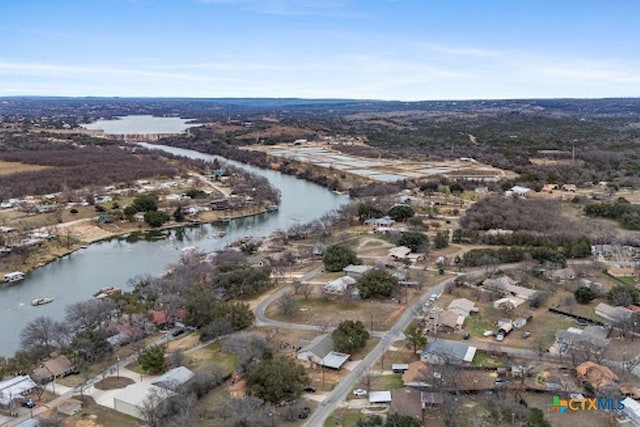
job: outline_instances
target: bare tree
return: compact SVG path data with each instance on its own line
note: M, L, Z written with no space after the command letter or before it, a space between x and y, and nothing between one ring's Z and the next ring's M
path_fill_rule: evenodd
M222 427L250 426L255 427L268 427L273 425L272 415L273 416L272 408L263 401L255 397L249 396L242 399L229 399L226 404L221 406L214 411L214 416L217 421L221 423Z
M65 319L75 330L92 329L99 327L103 327L110 318L112 313L116 307L115 301L107 298L93 299L70 304L66 308L66 314Z
M295 313L297 302L294 297L290 294L285 294L278 300L277 305L281 314L288 317L293 315Z
M20 336L22 347L26 349L39 348L43 348L48 354L52 349L61 347L67 344L69 339L69 330L65 325L48 317L40 316L27 324L21 332Z

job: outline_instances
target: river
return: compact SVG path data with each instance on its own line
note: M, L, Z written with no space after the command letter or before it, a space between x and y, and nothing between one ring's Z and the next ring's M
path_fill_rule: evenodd
M138 275L159 275L165 270L166 266L179 260L182 248L196 244L203 251L215 250L244 236L262 237L287 228L297 223L306 223L316 219L348 202L348 196L337 195L318 185L274 171L227 160L194 151L165 146L140 144L148 148L163 150L178 155L211 161L217 158L264 177L281 192L281 202L279 211L235 220L223 225L208 224L163 231L161 239L135 239L122 237L97 243L29 273L25 280L13 286L0 285L0 323L6 331L0 335L0 356L11 356L20 346L20 332L26 324L39 316L49 316L57 320L63 320L66 306L72 303L89 299L95 291L104 286L117 286L126 290L128 280ZM30 304L31 300L40 296L54 298L54 303L33 308ZM222 229L227 233L223 238L211 238Z

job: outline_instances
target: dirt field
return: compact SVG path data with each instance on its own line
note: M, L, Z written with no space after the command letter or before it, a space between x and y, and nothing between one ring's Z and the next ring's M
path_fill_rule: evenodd
M516 176L513 172L498 169L481 163L458 160L433 162L420 162L391 160L382 158L374 159L356 156L336 151L325 145L309 143L300 145L282 144L266 146L262 145L243 147L247 149L261 151L277 157L299 159L303 162L321 167L331 166L333 172L338 171L355 175L362 178L385 182L394 181L405 179L422 178L437 175L456 177L486 178L512 178Z
M297 323L316 325L337 326L339 322L346 319L362 321L369 329L372 325L374 330L388 330L394 323L405 308L405 304L399 304L388 301L368 300L357 301L351 300L330 300L322 297L310 298L306 302L304 297L296 296L298 309L290 316L281 315L277 301L267 308L266 315L275 320Z
M45 170L51 168L48 166L44 166L25 164L18 162L12 162L0 161L0 175L9 175L17 173L29 172Z

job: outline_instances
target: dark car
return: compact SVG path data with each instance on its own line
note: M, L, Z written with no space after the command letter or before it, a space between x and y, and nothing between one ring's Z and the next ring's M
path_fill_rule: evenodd
M176 329L172 331L171 335L174 337L176 337L182 335L184 332L185 334L185 329L181 328L180 329Z
M312 385L308 385L303 389L305 392L314 393L318 390L317 389L316 387Z
M21 402L21 406L27 408L33 408L36 406L34 402L30 399L28 399Z
M298 418L303 419L305 419L310 415L311 411L309 407L304 407L300 412L298 415Z

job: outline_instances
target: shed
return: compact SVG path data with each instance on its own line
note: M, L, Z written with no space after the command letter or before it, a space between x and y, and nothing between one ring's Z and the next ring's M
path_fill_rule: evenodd
M392 364L392 371L395 373L403 373L409 370L409 364L403 363L394 363L396 364Z
M374 391L369 393L369 402L372 404L390 403L392 400L391 391Z
M70 398L61 403L58 407L58 411L65 415L70 416L74 415L82 409L82 402L78 400Z

